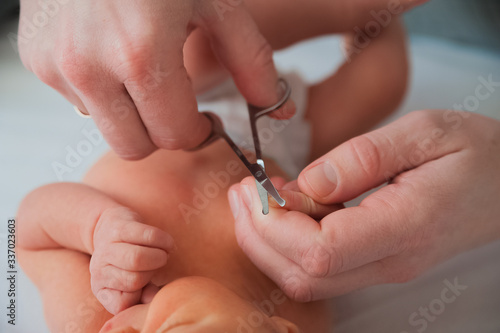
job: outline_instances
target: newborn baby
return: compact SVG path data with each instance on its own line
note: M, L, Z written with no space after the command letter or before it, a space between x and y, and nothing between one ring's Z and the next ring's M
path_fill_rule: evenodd
M224 142L219 141L197 152L159 151L140 161L123 161L110 151L92 167L81 184L65 183L50 184L35 190L24 199L18 213L19 262L41 292L48 326L54 332L170 332L242 332L327 332L331 326L331 313L326 302L299 303L294 301L253 265L240 249L235 237L233 221L226 195L228 188L250 174ZM394 109L403 94L406 78L404 38L399 22L395 20L361 52L340 68L334 76L307 90L297 108L299 120L307 119L311 129L309 149L293 160L305 163L325 153L341 142L368 129ZM248 6L264 35L275 49L302 39L336 31L336 25L324 14L330 2L318 1L317 6L300 3L277 6L257 1L248 1ZM224 80L227 73L217 65L208 43L200 33L195 30L186 44L186 65L194 86L199 92L209 90ZM272 205L271 209L296 210L313 215L324 214L338 207L320 207L295 189L292 182L282 189L288 177L280 166L268 158L265 163L267 175L281 177L272 180L288 203L284 208ZM231 87L214 97L223 105L231 99ZM228 120L235 135L250 125ZM276 23L286 10L287 17L297 18ZM273 154L283 163L278 144ZM301 20L309 23L301 25L295 23ZM286 136L285 131L274 136Z
M296 332L298 326L310 332L327 332L327 317L324 302L300 304L290 300L246 258L236 242L232 217L226 197L227 187L247 176L247 171L224 141L219 141L197 153L159 151L144 160L136 162L123 161L113 153L109 153L93 166L81 184L60 183L48 185L32 192L23 202L19 215L19 238L22 243L19 259L24 269L41 291L49 326L53 332L65 332L68 326L74 325L84 332L226 332L286 332ZM208 199L208 204L197 214L187 216L181 208L182 204L194 207L198 189L202 191L209 183L221 189ZM266 163L269 174L283 175L280 169L269 159Z

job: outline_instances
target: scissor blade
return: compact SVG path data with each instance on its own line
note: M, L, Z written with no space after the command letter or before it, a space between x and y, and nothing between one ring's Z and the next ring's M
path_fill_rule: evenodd
M258 192L262 206L262 212L265 216L266 215L270 212L269 211L268 192L266 190L256 179L256 184Z
M263 167L257 163L250 163L243 153L234 142L227 134L223 129L219 129L218 135L225 139L225 140L240 159L248 169L256 180L276 201L282 208L285 204L285 200L280 197L277 191L267 175L266 174ZM259 195L263 204L263 213L264 211L264 204L263 197L259 190ZM268 208L268 203L266 200L266 205ZM265 196L267 201L267 193ZM263 160L261 163L263 164Z
M255 163L249 166L248 168L256 180L275 200L282 208L285 204L285 200L281 198L276 189L272 183L262 167L259 164Z
M262 213L266 216L269 212L269 208L268 193L260 183L256 180L256 184L258 192L262 206ZM257 159L257 164L260 165L263 170L265 170L265 165L263 160L261 159Z
M278 192L268 177L263 182L261 182L261 186L269 193L278 204L282 207L284 206L286 202L285 201L279 194Z

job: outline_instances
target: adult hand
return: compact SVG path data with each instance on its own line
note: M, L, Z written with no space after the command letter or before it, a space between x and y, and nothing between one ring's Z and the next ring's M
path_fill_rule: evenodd
M277 75L272 58L272 49L260 33L255 23L241 1L185 0L157 1L138 1L130 0L96 1L49 1L21 0L19 51L24 65L46 83L60 92L83 112L90 114L112 148L124 159L138 159L147 156L158 147L169 149L190 148L195 146L208 136L210 129L209 121L198 112L194 93L183 63L183 46L189 33L199 26L210 37L212 46L222 64L228 69L245 98L251 103L258 106L273 105L281 96ZM27 38L23 31L31 31Z
M301 301L327 298L372 285L409 281L428 268L457 254L500 238L500 136L500 122L480 115L447 110L416 111L385 127L355 138L339 146L304 169L297 180L302 196L311 199L294 201L298 212L274 207L268 216L262 216L259 198L252 179L247 179L231 188L229 197L236 220L236 233L239 244L254 263L283 289L289 297ZM369 195L356 207L341 209L328 214L318 221L303 213L319 211L315 206L348 201L390 180L388 184Z

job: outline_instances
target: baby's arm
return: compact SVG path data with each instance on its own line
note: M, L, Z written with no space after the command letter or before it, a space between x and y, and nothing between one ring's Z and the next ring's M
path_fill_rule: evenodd
M106 305L108 311L114 313L138 302L150 288L143 288L149 281L155 269L165 264L166 254L173 246L172 238L160 229L142 223L136 214L101 192L83 184L58 183L41 187L30 193L22 202L18 212L19 260L24 270L39 289L45 304L47 321L53 327L63 327L67 321L74 321L75 310L84 303L100 302ZM94 325L93 320L101 324L109 318L109 313L94 304L97 318L91 320L82 314L79 318L89 325ZM128 275L123 274L122 264L127 265ZM144 260L144 257L153 258L154 262ZM92 290L99 300L92 294Z
M18 259L23 270L33 282L39 291L43 302L44 314L50 332L99 332L101 327L114 316L106 310L92 293L90 285L90 274L89 270L90 256L80 252L63 248L30 250L20 246L17 250Z
M18 212L19 228L18 232L22 247L31 250L66 248L90 255L94 252L93 237L95 228L102 214L108 209L122 207L117 202L101 192L83 184L69 183L54 183L36 189L27 195L21 204Z
M396 109L403 97L407 86L408 68L404 30L398 18L394 17L391 23L376 37L371 40L367 47L362 49L339 68L336 73L322 82L310 88L309 101L306 116L312 126L312 136L311 159L316 159L348 139L366 132ZM347 35L347 44L351 43L354 35Z
M92 249L92 233L100 215L106 208L118 206L116 202L99 192L83 185L59 183L44 186L33 191L23 200L17 214L18 258L23 269L37 287L43 300L45 316L51 332L65 332L79 329L83 332L98 332L104 323L112 317L91 292L89 266Z

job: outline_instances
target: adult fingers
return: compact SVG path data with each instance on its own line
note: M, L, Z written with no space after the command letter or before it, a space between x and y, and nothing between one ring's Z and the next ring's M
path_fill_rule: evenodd
M208 31L214 51L221 62L230 72L239 90L250 104L260 107L268 107L278 102L285 92L283 85L279 83L276 69L274 65L272 48L262 35L253 19L245 7L243 1L223 12L216 10L204 23L204 28ZM290 118L295 112L295 104L290 99L280 110L273 112L272 116L276 118Z
M240 185L234 185L229 192L232 204L240 206L235 221L235 231L239 245L255 265L268 276L285 292L287 296L297 301L306 302L319 299L323 299L347 293L354 290L373 285L392 281L388 278L384 265L376 262L330 277L319 277L304 270L301 266L278 251L266 240L260 235L252 221L252 213L241 198L244 196ZM283 232L283 224L280 228ZM272 223L277 222L273 219Z
M384 127L357 137L342 144L317 160L304 169L299 176L298 183L302 192L321 203L338 203L348 201L373 188L391 179L398 174L455 151L459 150L464 146L465 138L446 130L448 120L441 111L416 111Z
M235 218L235 232L239 246L256 266L265 274L278 284L287 295L294 298L298 298L306 300L311 298L311 294L310 290L306 290L303 295L293 295L293 287L288 290L283 286L290 286L289 279L293 279L299 275L303 281L306 277L301 271L300 267L295 263L277 251L257 233L253 225L251 212L246 206L242 198L243 194L239 184L236 184L231 187L228 193L229 199Z
M283 209L271 209L268 215L261 214L258 202L258 194L255 187L249 180L245 179L240 186L240 193L246 206L251 212L251 217L248 221L259 235L268 245L303 269L311 277L326 277L338 274L396 254L404 250L404 245L409 236L409 226L401 221L408 221L409 217L417 215L408 199L418 197L418 193L414 193L414 187L407 184L393 184L379 191L378 197L383 198L380 202L373 200L367 205L339 210L328 215L318 223L308 216L296 211L287 211Z
M103 135L107 142L117 155L126 160L135 160L143 158L149 155L157 149L156 145L152 142L139 114L135 106L127 92L121 84L117 83L116 89L109 88L86 95L79 94L84 105L82 109L79 105L80 111L90 114L90 115Z
M79 98L80 103L74 103L81 111L90 114L108 143L119 156L125 159L133 160L145 157L156 149L137 111L136 107L122 83L114 77L104 76L91 66L87 66L86 61L74 56L72 61L62 62L59 66L59 70L65 81L65 96L71 95ZM96 81L95 77L102 77Z
M204 140L208 135L211 128L209 120L198 112L195 96L183 62L182 46L184 41L173 38L169 38L171 31L169 31L167 36L163 36L163 44L155 55L140 55L132 56L133 60L119 75L132 99L152 141L158 147L168 149L185 149L194 147ZM151 49L139 51L151 53Z
M125 25L122 30L128 33L117 35L119 47L102 46L106 61L105 68L112 78L123 84L135 107L146 131L150 139L155 146L166 149L186 149L194 147L204 140L209 134L211 129L210 121L198 111L194 92L186 70L184 66L183 49L191 24L192 2L179 2L175 5L164 3L155 4L155 9L143 16L141 12L135 23L143 23L148 19L152 24L147 25L141 24L142 29L133 31L134 24Z
M295 211L300 212L311 217L315 219L320 219L333 212L344 207L342 204L330 205L326 205L315 202L312 198L304 194L299 191L285 190L280 190L280 196L285 200L285 204L282 208L286 209L290 211ZM278 203L274 200L269 200L269 206L273 208L279 209L280 207Z
M316 271L315 263L312 259L316 260L316 258L310 255L315 255L317 248L326 248L330 246L319 244L320 239L321 227L317 221L310 217L298 211L288 211L284 209L270 209L269 214L263 215L260 210L260 203L258 194L254 183L251 179L247 178L242 181L239 189L239 193L244 203L244 208L250 212L250 216L246 222L252 225L255 231L263 241L265 241L269 246L282 255L295 263L311 276L325 275Z

